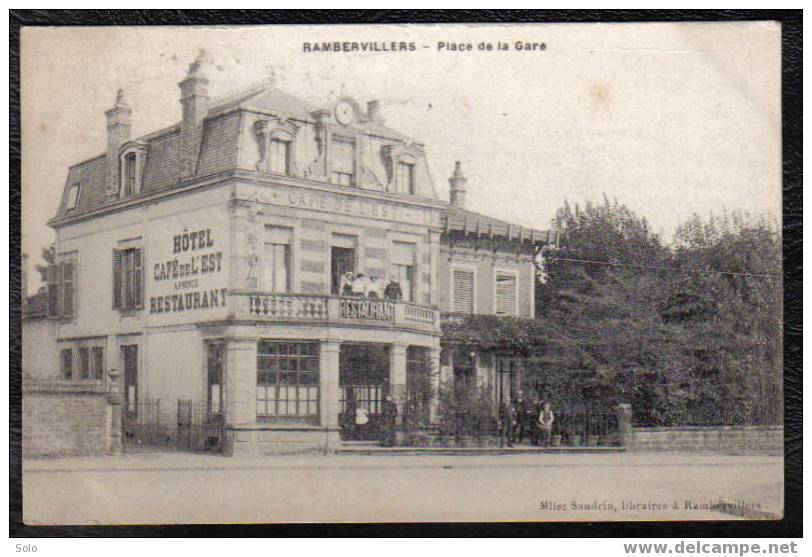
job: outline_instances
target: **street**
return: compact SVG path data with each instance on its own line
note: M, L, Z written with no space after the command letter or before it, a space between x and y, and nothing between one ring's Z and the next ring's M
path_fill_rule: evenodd
M224 457L176 453L159 453L113 457L31 460L23 461L24 520L28 524L137 524L196 523L482 521L723 520L741 518L743 509L748 517L781 517L784 465L781 457L651 453L494 455L490 456L356 456ZM721 500L729 506L723 512L717 506Z

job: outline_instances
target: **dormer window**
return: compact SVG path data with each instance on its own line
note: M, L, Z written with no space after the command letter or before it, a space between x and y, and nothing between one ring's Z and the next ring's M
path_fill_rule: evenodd
M279 174L290 175L290 141L279 138L273 138L270 140L269 153L269 159L270 171Z
M351 186L355 184L355 143L347 140L335 138L332 142L331 165L332 170L331 177L331 182L340 185Z
M81 183L78 182L71 185L68 190L67 207L66 205L67 210L74 210L77 205L80 193Z
M124 156L124 196L133 196L136 192L136 167L137 169L136 153L130 153Z
M119 197L126 198L139 194L141 190L141 183L145 158L145 151L143 147L132 142L122 150L120 157L119 176Z
M397 162L396 179L396 185L398 193L407 193L411 195L415 195L414 168L414 164L406 162Z

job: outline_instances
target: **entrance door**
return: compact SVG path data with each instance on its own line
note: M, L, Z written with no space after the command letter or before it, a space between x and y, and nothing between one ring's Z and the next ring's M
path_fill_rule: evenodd
M124 404L124 442L132 442L136 434L136 430L139 416L138 377L138 345L124 345L120 347L123 370Z
M339 357L340 419L342 439L363 440L378 439L382 418L383 401L389 392L389 368L390 358L388 345L364 344L342 344ZM358 409L366 410L369 422L359 427L356 423Z
M344 247L333 246L331 249L331 294L338 295L342 294L341 289L341 277L349 272L355 273L355 249Z

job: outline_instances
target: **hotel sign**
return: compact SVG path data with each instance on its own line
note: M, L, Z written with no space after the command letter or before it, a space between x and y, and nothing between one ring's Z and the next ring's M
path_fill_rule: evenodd
M149 296L149 310L151 314L185 312L212 308L225 307L227 288L217 287L213 278L224 275L224 256L210 227L191 231L185 229L174 234L165 240L167 247L171 247L171 256L151 263L149 270L154 285L164 287L165 293L161 295Z

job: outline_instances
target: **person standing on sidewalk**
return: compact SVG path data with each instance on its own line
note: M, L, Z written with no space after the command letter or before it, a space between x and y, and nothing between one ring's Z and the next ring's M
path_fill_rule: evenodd
M552 433L552 429L554 421L554 414L551 409L550 403L545 401L543 404L542 409L538 417L538 425L541 439L540 441L543 445L548 447L551 445Z
M395 446L396 421L398 414L397 404L393 400L392 395L387 395L384 402L383 408L384 434L381 440L383 446L390 447Z

